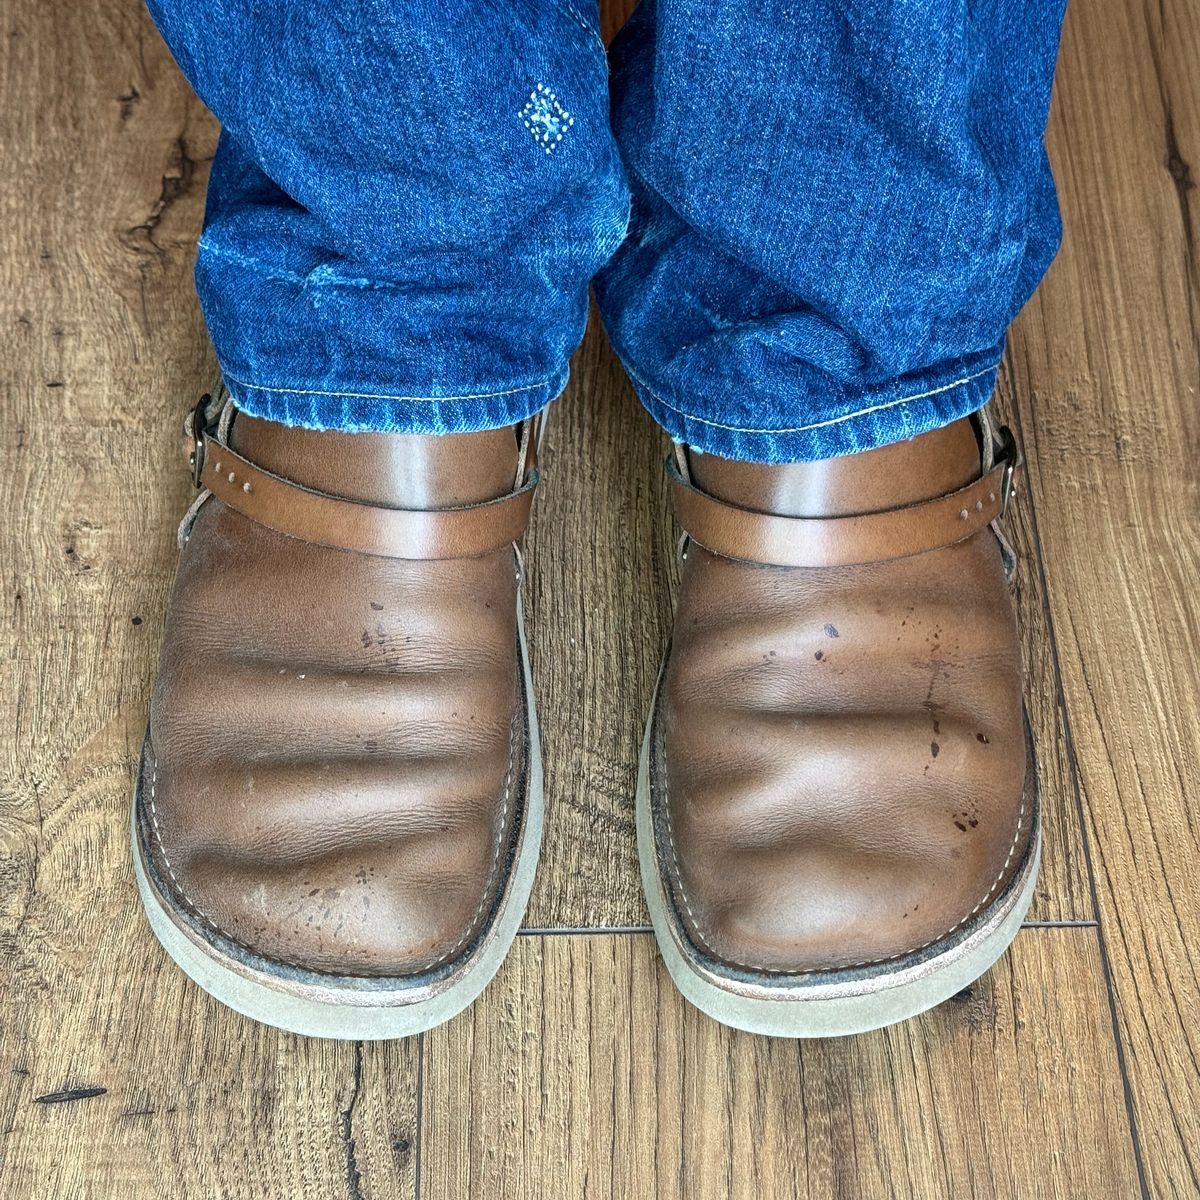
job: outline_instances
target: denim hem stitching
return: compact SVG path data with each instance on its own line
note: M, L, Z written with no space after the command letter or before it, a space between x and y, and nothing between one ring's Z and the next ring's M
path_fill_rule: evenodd
M506 390L439 396L426 396L381 394L275 387L250 383L225 372L226 379L241 388L278 394L390 401L435 403L494 398L512 395L549 387L557 376L552 376L536 383Z
M740 433L773 435L804 432L834 425L903 404L937 395L964 385L997 369L997 363L942 386L922 392L908 395L837 417L803 426L780 428L751 428L725 424L713 421L691 414L671 403L630 372L631 376L656 402L685 418L712 427Z

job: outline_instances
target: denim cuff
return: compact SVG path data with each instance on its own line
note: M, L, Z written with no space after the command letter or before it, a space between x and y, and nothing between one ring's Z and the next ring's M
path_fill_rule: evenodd
M439 396L422 396L371 392L314 390L310 388L266 386L241 379L223 367L223 379L236 406L247 414L286 425L321 430L431 434L474 432L511 426L533 415L561 393L569 377L567 364L555 376L539 382L498 390Z
M849 396L843 393L835 403L818 403L814 396L798 406L792 396L787 404L761 404L761 410L778 412L780 424L763 428L747 428L720 420L721 396L704 395L702 406L697 398L688 410L653 390L646 382L629 372L644 408L672 438L702 452L737 460L771 464L814 461L866 451L908 439L944 426L983 407L994 389L1000 356L999 349L987 360L956 364L920 379L911 377ZM792 425L786 423L787 414L799 408L830 414ZM711 416L695 412L702 407Z

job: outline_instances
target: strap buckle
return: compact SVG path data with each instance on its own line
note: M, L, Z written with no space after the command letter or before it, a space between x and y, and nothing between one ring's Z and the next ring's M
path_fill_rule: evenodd
M1015 473L1024 463L1023 454L1009 426L1003 426L998 429L999 451L996 457L996 463L1003 466L999 518L1003 518L1007 512L1011 498L1015 490Z
M206 437L211 431L211 423L207 412L212 402L211 393L204 393L184 422L185 436L192 442L188 460L194 486L200 489L205 456Z

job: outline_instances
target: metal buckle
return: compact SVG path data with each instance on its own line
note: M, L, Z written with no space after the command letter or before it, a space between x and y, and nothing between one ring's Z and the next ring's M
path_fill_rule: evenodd
M1023 456L1010 427L1003 426L998 429L1000 452L997 456L998 461L1003 463L1004 468L1001 485L1001 501L999 517L1003 518L1007 512L1010 500L1014 490L1014 478L1016 470L1023 465Z
M205 455L205 442L209 429L207 410L212 400L211 394L205 393L199 400L186 423L193 441L193 448L189 459L194 487L200 489Z

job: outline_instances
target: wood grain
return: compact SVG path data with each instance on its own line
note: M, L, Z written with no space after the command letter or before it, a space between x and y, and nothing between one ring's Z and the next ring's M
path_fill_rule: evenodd
M574 359L572 384L552 412L543 458L546 483L530 530L528 618L546 766L548 811L543 856L527 922L536 927L640 926L647 921L636 860L633 803L643 723L669 629L672 587L678 575L663 476L666 441L637 402L595 319L584 345Z
M1067 733L1066 713L1054 657L1045 576L1035 533L1037 497L1027 488L1010 507L1005 525L1020 562L1012 584L1025 668L1025 701L1034 737L1041 793L1044 848L1034 899L1027 918L1031 921L1076 921L1096 918ZM1017 428L1017 409L1011 374L1002 367L994 402L997 419Z
M424 1200L455 1200L463 1196L558 1200L653 1197L657 1200L779 1200L785 1198L988 1197L1126 1200L1138 1187L1108 1017L1095 929L1075 927L1022 932L1010 957L959 1000L892 1030L848 1039L804 1043L737 1034L703 1017L678 997L647 935L536 936L520 939L498 984L471 1011L428 1037L425 1086L440 1102L424 1109L422 1194Z
M613 1197L1193 1197L1200 1194L1200 896L1195 798L1200 789L1200 485L1200 191L1200 21L1191 0L1076 0L1069 14L1050 140L1068 232L1059 261L1013 331L998 400L1025 435L1033 499L1016 510L1015 537L1026 554L1017 594L1047 816L1047 853L1032 918L1100 926L1025 930L1013 954L961 1002L885 1034L821 1045L742 1038L699 1017L677 997L644 935L526 936L479 1007L421 1041L361 1045L312 1043L249 1024L205 998L164 959L141 918L127 855L128 798L175 556L174 526L191 490L178 462L177 422L214 369L189 277L217 127L180 78L138 0L0 2L0 400L0 729L0 1197L177 1197ZM631 807L641 723L668 627L676 568L660 464L666 450L593 323L549 432L546 486L530 537L530 628L547 753L550 823L529 923L564 928L642 924ZM631 4L605 3L604 34L612 36Z
M138 2L3 7L4 69L0 71L0 243L0 381L5 419L0 433L2 766L0 789L0 1195L13 1200L188 1197L411 1196L415 1191L416 1046L308 1042L251 1024L208 999L168 962L149 932L136 897L127 847L133 762L144 726L165 597L176 558L173 529L191 488L178 468L178 417L213 369L189 276L216 127L184 84Z
M1200 155L1200 19L1189 0L1120 3L1083 0L1069 11L1050 149L1057 171L1067 236L1058 263L1012 334L1010 360L1033 482L1058 655L1097 885L1098 902L1149 1195L1167 1197L1200 1196L1200 884L1200 832L1195 801L1200 793L1200 495L1197 466L1200 456L1200 204L1194 183Z

